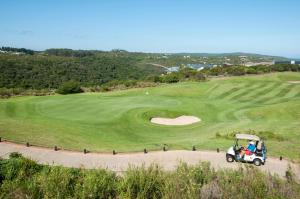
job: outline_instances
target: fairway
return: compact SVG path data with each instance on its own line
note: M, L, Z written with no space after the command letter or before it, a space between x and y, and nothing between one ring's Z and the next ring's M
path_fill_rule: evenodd
M293 159L300 160L300 83L290 81L300 81L300 73L285 72L264 75L215 79L205 82L191 82L172 84L167 84L152 88L133 89L129 90L104 93L89 93L70 95L61 95L37 97L18 97L0 100L0 136L10 140L23 143L28 141L33 144L51 147L56 145L65 149L80 150L86 148L91 151L110 152L114 149L123 152L141 151L145 148L152 150L161 150L163 145L167 144L170 149L191 149L194 144L197 148L214 150L218 148L226 150L234 141L222 138L216 138L216 133L224 134L236 131L254 130L259 131L270 131L285 138L281 141L272 139L266 141L269 154L276 156L283 155ZM174 118L183 115L189 115L201 118L201 122L184 126L165 126L151 123L150 118L155 117L165 117Z

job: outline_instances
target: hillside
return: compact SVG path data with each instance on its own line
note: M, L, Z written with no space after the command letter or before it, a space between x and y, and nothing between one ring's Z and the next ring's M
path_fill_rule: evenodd
M100 85L115 80L125 80L132 79L136 80L144 78L150 75L160 75L164 70L160 67L139 64L140 58L134 54L112 53L98 53L94 55L80 57L47 55L43 53L37 53L33 55L0 54L0 87L12 88L16 87L37 89L48 88L58 88L62 83L70 80L74 80L80 82L82 86Z
M189 65L199 67L223 66L224 64L237 65L251 64L270 63L275 60L286 60L286 58L261 55L256 54L242 53L209 54L205 53L179 53L171 54L151 53L129 52L117 49L110 51L84 50L60 49L48 49L44 51L35 51L23 48L18 48L2 47L0 55L0 88L4 88L47 89L56 89L63 83L70 80L79 82L81 86L89 87L90 86L101 85L113 81L139 80L145 79L151 76L158 76L166 72L166 69L173 66L182 67Z

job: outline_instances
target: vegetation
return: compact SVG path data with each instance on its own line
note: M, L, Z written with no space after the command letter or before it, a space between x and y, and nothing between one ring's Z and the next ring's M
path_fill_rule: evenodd
M38 89L40 90L33 89L15 88L0 88L0 98L8 98L14 96L41 96L50 95L54 94L53 90L47 89Z
M143 167L139 168L130 168L122 176L118 176L114 173L110 171L101 169L95 170L89 170L46 166L40 165L33 161L15 154L6 160L0 160L0 198L108 198L172 198L172 199L197 198L205 199L212 198L243 198L286 198L295 199L300 197L300 185L294 179L293 172L287 171L287 179L281 179L276 176L268 175L251 166L247 166L236 170L224 170L216 171L211 168L209 164L204 162L194 166L189 166L183 162L175 171L164 171L160 167L153 165L148 168Z
M96 54L92 51L82 50L63 49L48 49L44 52L48 55L58 56L69 57L83 57L95 55Z
M0 88L31 89L37 90L46 89L50 90L59 88L65 83L69 81L75 81L79 83L81 87L89 87L102 86L112 81L149 81L169 83L191 80L196 81L200 81L204 80L206 76L229 75L262 74L261 73L292 71L299 71L300 65L281 64L270 66L262 66L244 67L239 54L228 55L233 62L234 66L229 66L223 67L225 61L229 57L218 57L218 55L205 57L200 57L196 54L188 58L182 54L175 54L169 55L150 53L141 53L129 52L117 49L110 51L81 50L63 49L49 49L39 52L27 49L21 48L2 47L0 57ZM185 68L189 64L200 64L198 63L216 64L220 67L208 68L201 71ZM276 57L253 55L249 54L248 61L270 61L270 59L276 59ZM176 73L166 74L166 69L162 67L168 67L176 65L183 69Z
M261 131L257 132L253 130L248 130L242 133L244 133L253 134L251 135L256 135L262 139L268 141L270 140L283 141L285 140L284 136L273 133L275 132L267 131ZM239 132L233 132L222 135L221 134L217 132L216 134L216 138L221 138L233 140L234 139L236 134L241 133Z
M41 54L31 55L22 55L18 56L9 54L0 54L0 88L14 88L37 89L56 89L64 83L72 80L80 83L80 85L86 87L100 85L107 83L113 80L137 80L142 79L150 75L161 75L163 68L144 65L139 65L139 58L137 55L125 53L98 53L97 55L80 57L64 56L53 56Z
M300 71L300 65L284 64L277 64L269 66L261 65L248 67L240 66L227 66L221 67L207 68L202 71L204 74L213 76L228 75L238 76L250 74L261 74L274 72L278 72L291 71L296 72Z
M1 47L0 50L2 51L9 52L22 53L32 55L36 52L34 51L29 49L21 48L4 47L3 47Z
M61 95L37 97L20 97L0 100L0 137L14 141L52 147L56 145L62 148L82 151L85 147L91 151L111 152L113 149L120 152L131 151L142 151L145 147L149 150L161 150L164 144L167 144L169 149L185 149L190 150L195 145L197 149L226 150L233 144L233 139L215 139L218 131L222 136L232 132L246 132L250 129L258 133L265 132L260 136L266 136L268 151L268 155L288 157L300 161L299 151L300 141L299 121L300 101L300 84L288 82L300 80L300 73L286 72L251 76L243 76L224 78L201 82L185 82L174 84L165 84L155 87L142 88L103 93L89 93L70 95ZM192 115L201 118L202 122L191 125L178 127L156 125L149 122L150 118L157 116L166 117L176 117L180 115ZM266 132L272 132L269 136ZM135 82L137 87L139 82Z
M83 92L82 88L81 88L79 83L74 81L64 82L57 90L57 93L62 94L70 94L79 93Z

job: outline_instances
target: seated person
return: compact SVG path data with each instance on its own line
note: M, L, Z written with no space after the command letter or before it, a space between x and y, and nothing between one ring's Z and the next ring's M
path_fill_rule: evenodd
M252 155L252 153L254 153L256 149L255 143L252 141L250 141L247 147L247 149L242 150L240 153L240 158L242 158L245 154L248 155Z
M249 144L247 148L247 150L253 153L255 152L256 148L255 144L252 140L250 143L249 141Z

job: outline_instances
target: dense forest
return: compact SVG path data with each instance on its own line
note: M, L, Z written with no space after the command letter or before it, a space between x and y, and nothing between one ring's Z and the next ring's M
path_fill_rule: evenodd
M198 81L205 80L208 76L231 75L257 74L280 71L300 71L300 66L297 64L277 64L269 66L261 65L247 67L239 65L229 65L231 66L219 65L216 67L208 67L198 71L184 66L188 63L200 63L204 58L209 62L217 59L221 60L224 58L218 57L204 57L192 56L188 58L179 54L167 54L128 52L124 50L117 49L110 51L82 50L62 49L48 49L44 51L37 51L21 48L2 47L0 55L0 93L4 93L5 97L9 93L24 93L17 89L34 90L39 90L43 89L52 90L57 89L66 83L66 90L74 91L67 82L71 82L82 87L101 87L101 90L112 90L108 87L114 87L119 84L124 84L126 88L133 86L142 81L158 83L172 83L189 80ZM182 68L177 72L167 74L165 66L171 67L174 64ZM248 57L249 60L260 60L263 58L256 55L252 57ZM240 59L237 55L234 59ZM270 59L270 56L265 59ZM13 91L7 89L14 89Z
M145 77L149 75L158 75L163 72L163 68L152 66L139 64L139 57L132 54L115 52L117 53L106 53L87 56L87 52L85 56L77 54L72 57L70 53L62 56L36 54L38 55L23 55L1 54L0 57L0 87L13 88L28 88L32 89L57 88L63 83L70 80L77 81L83 86L100 85L113 80L120 80L133 79L137 80ZM57 51L51 51L51 53L57 54Z

